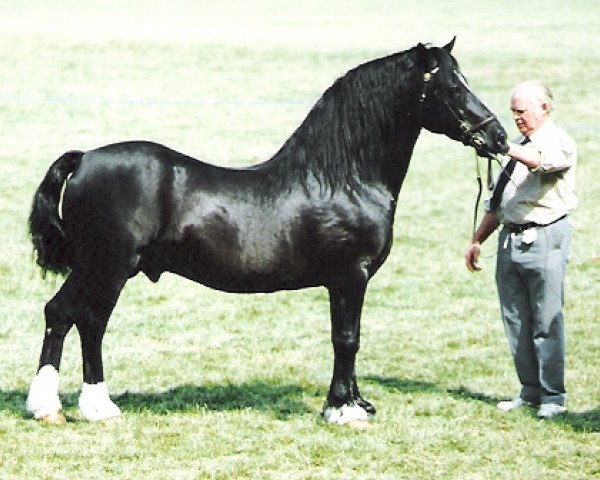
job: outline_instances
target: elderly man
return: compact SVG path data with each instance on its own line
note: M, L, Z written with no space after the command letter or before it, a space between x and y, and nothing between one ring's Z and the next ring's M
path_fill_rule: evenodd
M569 214L576 205L575 187L576 145L570 136L554 124L551 115L553 99L550 90L541 82L529 81L516 86L511 95L511 108L516 125L522 136L508 146L507 155L484 216L465 255L467 268L471 271L479 270L478 261L481 245L499 225L503 225L498 240L496 279L503 321L519 380L522 386L520 393L514 400L500 402L497 407L503 411L510 411L526 406L539 405L538 417L550 418L565 412L564 360L565 348L563 311L564 299L564 278L569 256L571 231Z

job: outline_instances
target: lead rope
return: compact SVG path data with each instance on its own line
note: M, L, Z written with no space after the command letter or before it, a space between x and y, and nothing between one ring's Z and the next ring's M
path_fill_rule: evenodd
M483 187L482 185L481 170L480 166L479 157L475 151L475 156L476 174L478 186L478 191L475 204L473 218L473 223L471 240L475 237L475 234L477 227L479 204L481 199ZM488 170L488 179L490 174Z
M480 201L482 196L483 186L479 157L475 151L475 156L476 174L478 186L478 191L475 204L473 218L472 238L474 238L477 227L478 214ZM502 168L501 163L497 156L493 154L493 157L487 157L487 188L489 192L492 192L494 188L492 169L492 160L496 160Z
M482 184L482 180L479 157L475 151L476 174L478 185L478 192L475 204L473 219L472 239L474 237L477 227L478 211L483 189ZM494 184L492 170L492 161L497 162L500 168L500 173L505 170L500 159L497 154L493 154L487 157L488 161L487 169L487 188L489 192L492 192L494 188ZM509 181L516 187L517 185L509 174Z

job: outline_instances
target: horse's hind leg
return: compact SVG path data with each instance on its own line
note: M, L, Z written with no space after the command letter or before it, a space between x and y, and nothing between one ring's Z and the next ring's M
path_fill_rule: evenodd
M38 372L32 381L26 403L26 410L37 419L43 419L53 423L60 423L65 420L59 413L62 407L58 394L59 382L59 370L65 337L74 323L75 304L73 303L78 297L77 293L78 287L76 277L71 274L56 294L45 306L45 317L46 327L39 364Z
M48 303L45 308L46 328L38 372L31 385L26 405L26 409L37 419L45 419L51 422L62 422L60 415L61 404L58 395L59 369L65 337L73 325L77 326L81 338L84 376L84 384L79 404L84 417L89 420L99 420L121 415L117 406L110 400L103 376L101 349L101 344L108 320L123 286L127 279L127 275L108 275L95 272L91 275L84 275L78 271L74 271L69 276L57 294Z
M110 316L128 276L123 273L109 272L101 272L97 270L85 280L87 287L84 295L86 306L85 312L75 322L80 337L83 365L83 386L79 401L80 411L85 419L91 421L98 421L121 416L120 410L109 397L108 388L104 380L102 353L102 342Z

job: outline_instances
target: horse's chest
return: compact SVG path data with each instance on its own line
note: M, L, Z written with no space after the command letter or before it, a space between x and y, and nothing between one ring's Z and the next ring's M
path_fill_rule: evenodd
M299 217L297 227L293 229L296 246L301 253L314 258L318 265L343 265L358 261L370 265L387 247L391 233L391 220L386 208L375 205L366 206L360 203L343 202L328 204L322 204L305 210Z

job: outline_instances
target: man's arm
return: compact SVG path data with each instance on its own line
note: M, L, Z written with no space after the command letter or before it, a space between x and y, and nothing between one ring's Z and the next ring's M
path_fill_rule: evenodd
M540 152L536 149L528 145L521 145L513 143L509 143L509 149L507 153L510 157L525 165L529 170L535 170L539 168L541 163L541 157Z
M480 224L475 233L471 243L465 255L465 261L467 268L470 272L474 272L480 270L478 263L479 256L481 251L481 245L496 229L500 225L494 213L486 212Z

